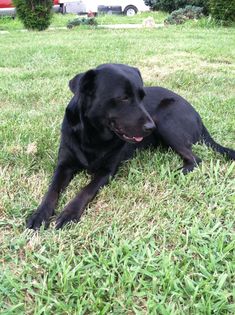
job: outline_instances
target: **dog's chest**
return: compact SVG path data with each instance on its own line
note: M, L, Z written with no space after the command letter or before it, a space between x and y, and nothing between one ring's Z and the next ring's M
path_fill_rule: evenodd
M93 173L102 168L107 164L109 160L112 155L112 150L109 150L111 149L106 147L98 148L90 148L86 146L87 147L81 147L81 152L83 156L81 162L81 157L80 153L78 157L79 158L79 162L83 164L84 168L88 170L88 172Z
M101 152L90 153L86 153L86 155L88 163L88 168L87 166L88 171L92 173L101 168L104 163L104 161L106 161L108 155L109 155L107 151L99 151Z

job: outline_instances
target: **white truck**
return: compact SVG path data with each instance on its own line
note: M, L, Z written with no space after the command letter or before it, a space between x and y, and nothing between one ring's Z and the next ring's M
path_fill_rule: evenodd
M63 3L63 12L66 13L91 13L89 12L96 13L103 13L114 14L112 13L120 14L124 14L128 16L132 16L139 12L144 11L148 11L151 9L145 5L144 0L118 0L120 1L114 0L82 0L78 1L70 0L58 1Z
M91 13L95 13L101 12L110 14L114 13L119 14L121 13L130 16L135 15L139 11L149 11L149 7L144 4L144 0L96 0L53 0L53 9L55 12L70 13L78 14ZM16 14L16 10L12 0L0 0L0 16L4 15L15 16Z

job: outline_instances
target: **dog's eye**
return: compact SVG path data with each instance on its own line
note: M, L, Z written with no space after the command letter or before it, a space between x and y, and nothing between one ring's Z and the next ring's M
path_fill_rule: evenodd
M120 103L129 101L129 97L127 96L121 96L119 97L115 97L117 98L113 99L117 104Z
M129 100L128 96L123 96L122 98L121 96L119 100L125 102Z

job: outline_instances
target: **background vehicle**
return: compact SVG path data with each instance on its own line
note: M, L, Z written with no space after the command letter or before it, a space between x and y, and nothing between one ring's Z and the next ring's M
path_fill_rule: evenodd
M14 16L15 14L15 9L11 0L0 0L0 15Z
M120 13L130 16L134 15L139 11L149 11L150 9L149 7L145 5L144 0L90 0L80 0L78 3L77 12L75 13L87 13L91 12L95 13L99 12L111 14L115 13L118 14L122 14ZM66 12L70 13L69 8L70 7L74 6L74 4L69 5L68 3L66 6Z
M98 9L98 11L101 12L103 11L109 13L122 13L128 16L132 16L136 14L139 11L148 11L151 9L147 6L146 6L143 0L119 0L121 1L113 0L103 0L101 1L96 1L99 2ZM103 8L100 7L103 6Z
M119 0L121 1L113 0L79 0L53 0L53 10L56 12L67 13L82 14L91 12L96 13L98 12L103 13L114 14L112 13L120 14L124 14L129 16L133 16L139 11L149 11L149 7L145 5L144 0ZM16 10L13 4L13 0L0 0L0 15L15 16L16 14Z
M13 18L16 14L16 10L15 8L12 0L0 0L0 16L4 16L2 15L9 16L13 16ZM53 9L55 12L59 12L62 11L63 7L64 1L58 0L53 0ZM73 2L78 2L74 0L73 0ZM69 2L69 0L68 0L65 2Z

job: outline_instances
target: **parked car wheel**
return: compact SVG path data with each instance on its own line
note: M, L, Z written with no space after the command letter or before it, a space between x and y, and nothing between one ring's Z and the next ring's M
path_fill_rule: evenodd
M130 16L134 16L138 11L138 10L135 6L131 5L130 5L126 7L123 12L124 12L125 15Z
M66 14L66 6L63 4L61 4L60 7L60 13L65 14Z

